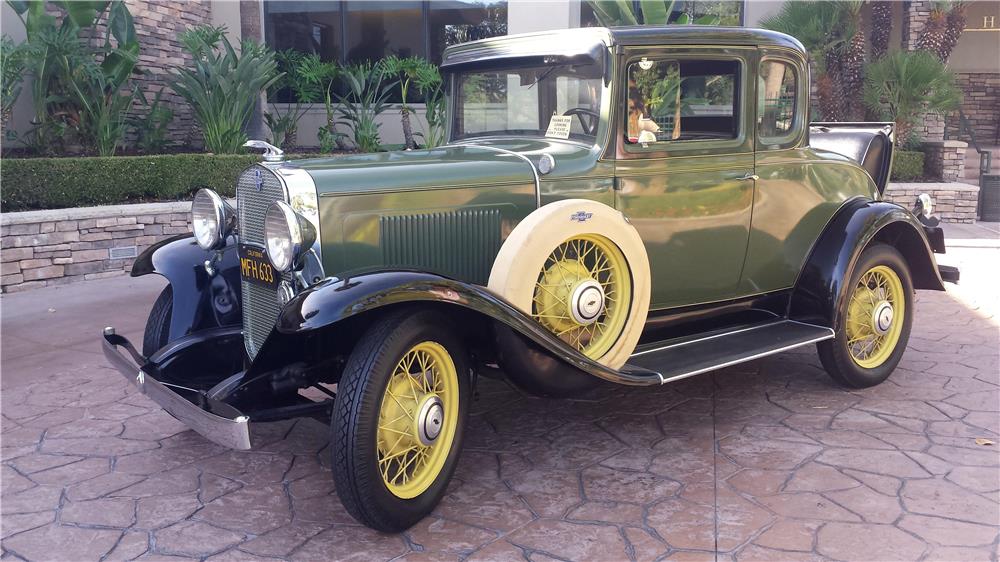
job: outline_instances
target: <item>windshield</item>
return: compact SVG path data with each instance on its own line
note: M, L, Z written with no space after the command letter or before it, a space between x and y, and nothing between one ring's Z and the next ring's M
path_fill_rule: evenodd
M603 74L601 66L595 63L519 67L459 73L456 78L453 140L494 135L532 136L580 140L589 143L594 142L599 121Z

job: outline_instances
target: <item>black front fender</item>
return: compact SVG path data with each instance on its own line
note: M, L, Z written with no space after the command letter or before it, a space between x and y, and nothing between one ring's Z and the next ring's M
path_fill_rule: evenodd
M884 242L896 247L908 262L915 289L944 290L944 285L923 226L912 213L895 204L858 198L846 202L831 220L814 246L796 282L789 305L789 318L838 329L836 322L837 313L847 295L846 285L863 250L873 241Z
M542 347L554 356L572 367L596 377L618 383L636 385L659 384L661 380L658 374L639 368L626 367L621 370L611 369L584 356L509 303L483 287L454 280L430 273L415 271L379 271L342 279L330 278L309 288L292 299L282 310L277 320L275 329L254 361L254 366L274 363L268 355L281 355L287 350L286 343L291 338L328 328L336 329L336 325L352 318L394 305L426 303L459 307L477 314L485 322L498 321Z
M171 341L199 330L240 325L242 321L240 273L237 247L234 243L221 250L206 251L202 249L191 235L179 235L149 246L134 262L131 272L133 277L156 273L168 279L173 292L173 303L169 339ZM211 261L213 274L209 274L205 266L206 261Z

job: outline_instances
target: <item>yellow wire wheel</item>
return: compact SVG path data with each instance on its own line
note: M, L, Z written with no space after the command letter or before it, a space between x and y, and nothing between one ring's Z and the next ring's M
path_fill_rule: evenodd
M413 346L403 354L390 377L382 398L378 419L377 440L377 458L378 470L387 489L397 498L410 499L419 496L437 480L443 469L452 447L459 419L459 382L455 363L443 345L432 341L423 341Z
M897 274L892 268L885 265L877 265L862 273L850 294L845 321L847 349L854 362L862 368L871 369L881 366L890 358L898 345L904 324L903 320L907 314L905 294L902 282Z
M533 212L515 227L502 246L491 272L488 287L582 354L611 368L617 368L624 364L636 346L645 322L650 299L650 277L648 259L640 236L619 211L598 202L575 199L550 203Z
M571 238L558 245L548 258L536 283L533 297L532 316L564 341L592 359L597 359L604 355L617 339L627 318L628 306L631 300L631 280L626 259L620 249L608 239L599 235L583 235Z

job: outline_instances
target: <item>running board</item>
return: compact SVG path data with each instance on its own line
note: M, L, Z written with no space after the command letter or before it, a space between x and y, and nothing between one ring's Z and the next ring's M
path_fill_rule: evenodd
M645 345L634 353L622 370L658 374L662 384L789 350L798 347L833 338L835 334L832 329L790 320L777 320L732 331L674 343Z

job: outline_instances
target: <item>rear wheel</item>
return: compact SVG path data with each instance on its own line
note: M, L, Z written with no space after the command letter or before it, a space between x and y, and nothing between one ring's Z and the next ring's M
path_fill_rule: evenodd
M893 247L883 244L874 244L865 250L859 259L837 318L838 329L835 338L818 343L819 355L824 368L838 383L855 388L864 388L876 385L886 380L898 364L905 350L912 325L913 307L913 287L908 267L902 255Z
M162 291L154 303L147 320L143 338L143 355L148 357L166 345L169 340L169 329L171 321L173 303L172 288L169 284Z
M359 522L381 531L396 532L406 529L431 512L444 494L458 459L467 412L469 391L469 364L463 347L442 316L432 311L413 311L384 317L375 323L359 341L349 359L339 385L333 413L331 445L335 486L344 506Z

